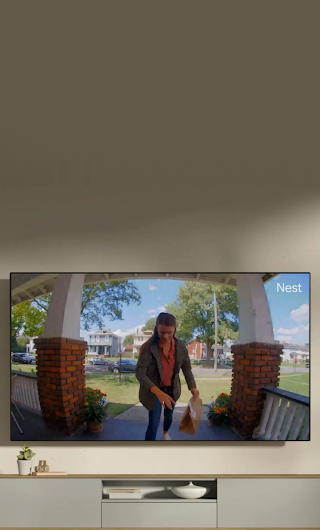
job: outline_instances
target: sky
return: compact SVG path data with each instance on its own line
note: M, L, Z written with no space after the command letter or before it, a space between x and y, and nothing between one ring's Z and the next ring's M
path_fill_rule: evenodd
M180 287L185 282L176 280L130 280L137 288L141 297L141 305L133 304L128 306L124 305L122 309L123 311L123 320L112 321L105 319L104 329L109 329L124 339L127 335L136 333L138 328L140 331L150 317L157 316L160 312L165 311L166 305L175 300ZM81 336L88 340L89 335L82 329ZM92 331L96 331L95 327Z
M270 308L274 331L275 339L281 342L285 341L290 343L302 345L309 344L309 274L303 274L283 274L279 275L265 284L265 288ZM287 290L283 292L280 287L289 286L295 286L302 292L295 292Z
M309 274L281 274L264 284L270 308L275 338L281 342L285 341L291 343L303 345L309 342ZM137 287L141 297L141 305L133 304L129 306L123 305L123 320L111 321L105 318L104 329L109 329L124 339L126 335L136 333L137 329L141 330L149 318L157 316L159 312L164 311L167 304L175 300L180 287L185 282L176 280L130 280ZM297 292L282 290L286 287L296 285ZM81 335L87 341L89 337L87 332L82 330ZM95 327L92 331L96 331Z

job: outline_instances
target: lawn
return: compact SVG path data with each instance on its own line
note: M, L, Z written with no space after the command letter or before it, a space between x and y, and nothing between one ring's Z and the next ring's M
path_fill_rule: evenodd
M106 393L109 400L108 413L108 417L112 418L118 415L137 403L139 402L138 398L139 384L136 378L129 375L129 376L122 374L120 382L118 375L113 375L106 377L102 374L97 375L87 374L86 377L86 385L91 388L100 390L104 393Z
M11 370L21 371L23 372L36 373L37 371L37 369L36 365L28 364L22 364L14 363L12 364L11 365Z

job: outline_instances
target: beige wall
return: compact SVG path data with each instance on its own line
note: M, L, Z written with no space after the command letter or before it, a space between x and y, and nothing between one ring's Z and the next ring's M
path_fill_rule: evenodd
M290 24L286 3L258 14L254 2L246 14L244 4L233 3L232 12L216 3L184 4L166 9L159 4L152 18L152 27L145 23L147 14L127 2L125 18L121 7L110 3L97 4L95 12L77 9L77 24L70 4L64 8L63 17L52 7L45 30L38 21L39 11L20 3L19 24L15 23L15 8L7 4L3 37L9 44L2 73L3 112L1 120L0 279L0 473L16 473L19 443L10 443L9 372L9 272L15 272L210 271L311 272L312 285L311 340L311 442L281 443L233 442L194 444L173 444L122 443L76 444L32 443L38 458L47 460L52 469L78 473L274 473L295 474L320 473L320 323L319 187L318 158L318 120L311 103L319 100L316 76L318 28L314 2L306 10L302 4L290 2ZM182 24L180 6L185 10ZM256 15L259 26L250 19Z

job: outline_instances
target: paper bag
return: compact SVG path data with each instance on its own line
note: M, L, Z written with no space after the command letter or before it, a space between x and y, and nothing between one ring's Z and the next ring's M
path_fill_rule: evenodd
M179 431L189 434L193 435L195 434L201 419L202 411L202 401L198 396L195 400L191 399L190 400L187 407L184 412L181 421L179 428Z

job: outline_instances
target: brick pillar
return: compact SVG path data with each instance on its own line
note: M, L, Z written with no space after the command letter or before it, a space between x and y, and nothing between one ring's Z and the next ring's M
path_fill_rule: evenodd
M264 396L261 390L262 386L278 386L279 380L282 349L282 344L272 344L254 342L247 344L235 344L230 348L234 356L230 403L228 417L228 424L241 438L246 439L251 438L254 429L258 424L260 420L264 401Z
M87 343L86 341L63 338L42 338L35 339L35 344L37 351L37 366L38 388L39 398L43 417L47 426L55 430L71 435L83 424L82 414L84 409L85 387L85 374L84 370L85 354Z

